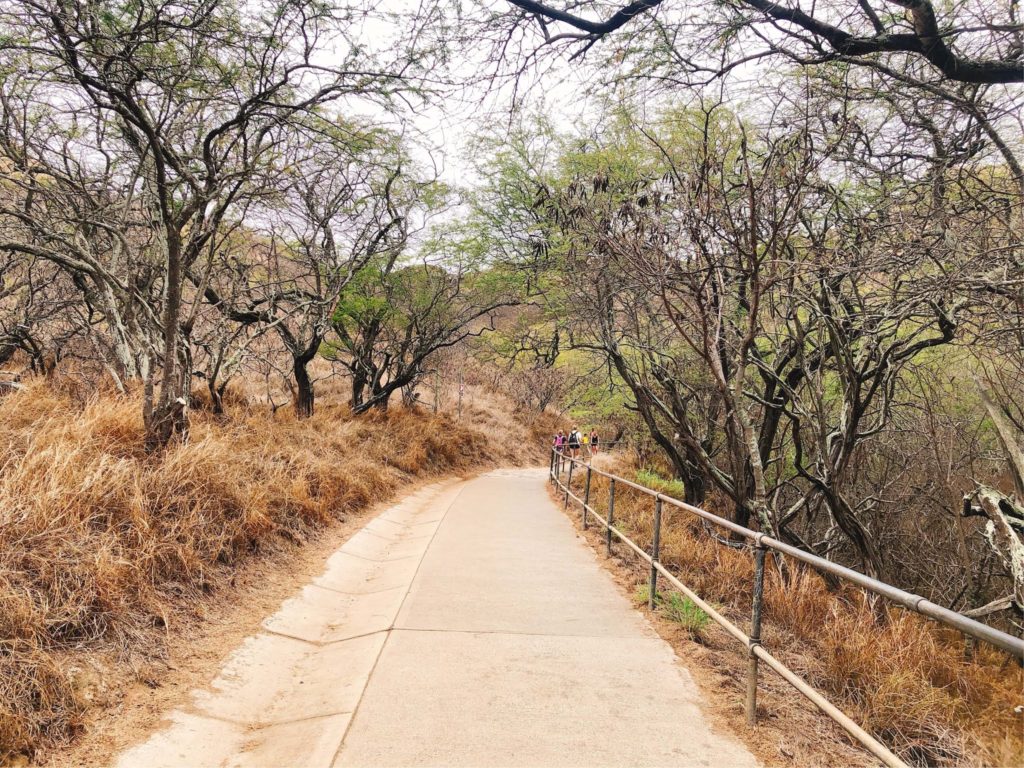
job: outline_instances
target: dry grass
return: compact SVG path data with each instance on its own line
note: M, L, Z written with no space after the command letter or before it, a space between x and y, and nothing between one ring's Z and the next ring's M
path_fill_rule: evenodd
M1024 761L1024 716L1014 709L1024 703L1024 670L1004 654L982 643L968 658L962 636L899 608L870 604L863 591L848 587L830 588L816 572L791 566L784 577L769 557L763 636L765 646L912 765L1019 765ZM704 598L717 605L741 627L747 626L752 595L753 560L749 550L731 548L716 540L701 521L673 507L664 506L661 557L679 578ZM618 527L644 548L650 548L653 531L653 503L650 497L622 487L616 489L615 519ZM600 514L607 513L607 480L594 476L590 499ZM737 670L745 663L745 651L736 645ZM630 463L611 470L630 477ZM573 481L578 496L583 478Z
M128 665L140 654L157 653L170 621L231 578L233 566L248 557L304 541L329 522L389 496L416 478L468 470L495 462L538 461L539 433L508 423L500 445L468 417L459 425L446 416L398 410L354 419L345 407L321 406L314 418L300 423L281 411L276 417L236 402L226 419L196 412L189 441L152 456L145 453L138 401L97 394L84 402L41 382L0 400L0 762L70 738L80 723L90 695L80 678L91 651L114 652Z

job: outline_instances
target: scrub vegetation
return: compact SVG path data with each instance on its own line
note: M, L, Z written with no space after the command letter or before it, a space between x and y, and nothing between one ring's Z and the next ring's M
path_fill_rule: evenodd
M88 696L76 678L90 652L115 649L126 664L146 648L247 558L294 542L421 477L536 459L555 431L574 424L636 454L624 471L659 490L1020 636L1024 628L1024 40L1018 0L836 0L825 7L810 0L375 2L360 0L0 0L0 758L29 759L38 745L72 737ZM769 637L858 720L915 765L1021 761L1021 666L797 569L769 574ZM663 542L674 566L706 597L737 611L748 598L749 560L688 519L671 518ZM699 636L713 632L686 603L663 597L660 610ZM625 501L621 518L644 541L646 514Z

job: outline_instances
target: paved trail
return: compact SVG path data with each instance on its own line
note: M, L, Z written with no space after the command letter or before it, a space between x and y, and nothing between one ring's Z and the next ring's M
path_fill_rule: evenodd
M379 515L329 559L327 571L264 623L265 632L245 641L208 689L195 692L191 708L171 713L169 727L117 758L117 768L159 768L163 766L501 766L754 766L755 760L736 740L711 730L698 705L698 690L668 648L624 598L547 494L543 470L498 471L471 481L429 487Z

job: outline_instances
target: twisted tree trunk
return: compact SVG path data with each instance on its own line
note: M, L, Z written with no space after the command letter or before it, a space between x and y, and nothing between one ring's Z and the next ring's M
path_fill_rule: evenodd
M302 419L312 417L314 410L315 392L307 367L311 357L304 354L293 358L293 371L296 387L295 403L294 405L296 417Z

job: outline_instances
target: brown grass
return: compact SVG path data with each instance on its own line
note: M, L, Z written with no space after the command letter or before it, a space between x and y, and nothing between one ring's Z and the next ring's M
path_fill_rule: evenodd
M124 664L134 664L138 655L156 653L172 619L229 580L234 566L244 559L305 541L330 522L389 496L416 478L466 471L495 462L537 461L541 433L507 422L500 445L473 423L472 413L459 425L447 416L401 410L353 418L345 407L320 406L314 418L301 422L280 411L276 416L236 403L227 419L196 411L189 441L152 456L144 453L139 401L98 394L82 402L72 394L35 381L21 391L0 399L0 762L73 737L89 702L88 687L79 680L90 651L115 652Z
M1024 760L1024 715L1013 710L1024 702L1024 672L1014 660L984 643L966 655L963 637L921 617L892 606L871 605L864 592L846 585L833 589L814 571L790 566L784 577L768 558L763 636L764 645L909 763L919 765L1021 765ZM701 521L680 510L665 505L661 543L662 560L686 584L744 628L749 622L753 567L749 549L735 549L716 541ZM616 525L641 546L650 549L653 531L653 503L650 497L622 487L616 489ZM590 499L600 514L607 513L607 480L594 476ZM628 460L611 470L628 477L636 471ZM745 664L745 651L736 645L737 670ZM582 478L574 478L574 491L581 495Z

